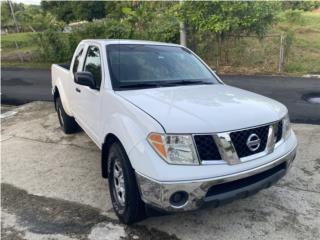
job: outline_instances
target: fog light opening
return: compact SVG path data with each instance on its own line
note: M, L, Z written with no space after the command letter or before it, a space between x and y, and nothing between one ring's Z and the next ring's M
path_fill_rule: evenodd
M171 203L172 207L178 208L183 206L187 203L188 199L188 193L183 191L178 191L176 192L171 195L169 201L170 199L170 205Z

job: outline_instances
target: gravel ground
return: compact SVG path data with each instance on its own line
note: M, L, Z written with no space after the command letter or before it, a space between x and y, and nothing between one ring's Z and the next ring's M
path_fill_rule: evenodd
M100 152L90 139L82 132L72 135L64 135L60 129L51 103L34 102L9 110L17 113L2 118L1 142L1 157L2 161L1 176L2 203L1 234L2 239L90 239L94 240L135 239L249 239L320 239L320 125L293 124L293 127L298 137L299 143L298 155L290 172L276 185L249 198L237 201L219 208L208 208L193 212L149 218L138 224L129 227L119 223L113 211L106 182L100 175Z

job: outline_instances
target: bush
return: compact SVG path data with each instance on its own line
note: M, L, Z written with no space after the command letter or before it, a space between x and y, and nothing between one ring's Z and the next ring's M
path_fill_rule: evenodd
M142 31L138 31L128 21L119 21L111 19L107 19L103 21L97 21L88 23L76 29L69 33L65 33L59 32L54 29L50 29L41 33L37 33L34 39L38 46L38 60L46 62L68 62L72 57L75 49L80 41L84 39L139 39L172 42L177 42L179 34L178 28L173 28L174 23L167 24L163 23L161 28L153 25L152 28L145 29Z
M287 64L286 69L286 71L291 73L300 72L300 73L306 71L306 69L304 65L300 63L296 63L298 62L294 63L291 63Z
M38 61L47 62L69 62L73 55L75 49L80 41L84 39L107 39L130 38L131 33L127 26L121 23L113 21L101 21L89 23L81 27L74 30L70 33L64 33L51 29L37 34L32 38L36 43L38 47L38 51L37 56Z
M302 15L303 11L301 10L288 10L286 11L285 11L284 15L286 19L289 23L302 23Z
M65 62L69 60L70 58L70 42L68 36L67 37L65 33L58 32L54 30L50 29L44 32L38 33L34 36L34 40L38 46L37 58L39 61L50 62Z
M108 20L92 22L88 23L73 31L71 34L75 35L80 39L86 39L90 38L97 39L101 38L102 39L118 39L122 38L124 39L131 38L131 29L129 25L124 22L120 22L115 20L110 19L106 19Z

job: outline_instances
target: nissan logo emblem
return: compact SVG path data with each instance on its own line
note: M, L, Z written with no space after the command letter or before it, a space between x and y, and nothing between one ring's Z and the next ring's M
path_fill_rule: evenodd
M255 151L260 147L260 143L261 141L257 134L253 133L248 137L246 144L250 151L254 152Z

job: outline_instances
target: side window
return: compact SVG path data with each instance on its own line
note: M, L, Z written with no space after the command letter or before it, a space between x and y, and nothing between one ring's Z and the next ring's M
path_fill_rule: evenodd
M89 46L86 57L84 65L83 70L84 71L92 73L93 76L96 82L96 88L99 89L100 89L102 75L101 70L101 61L99 48L95 46Z
M82 48L75 58L73 66L73 73L76 73L78 69L80 57L81 57L83 52L83 48Z

